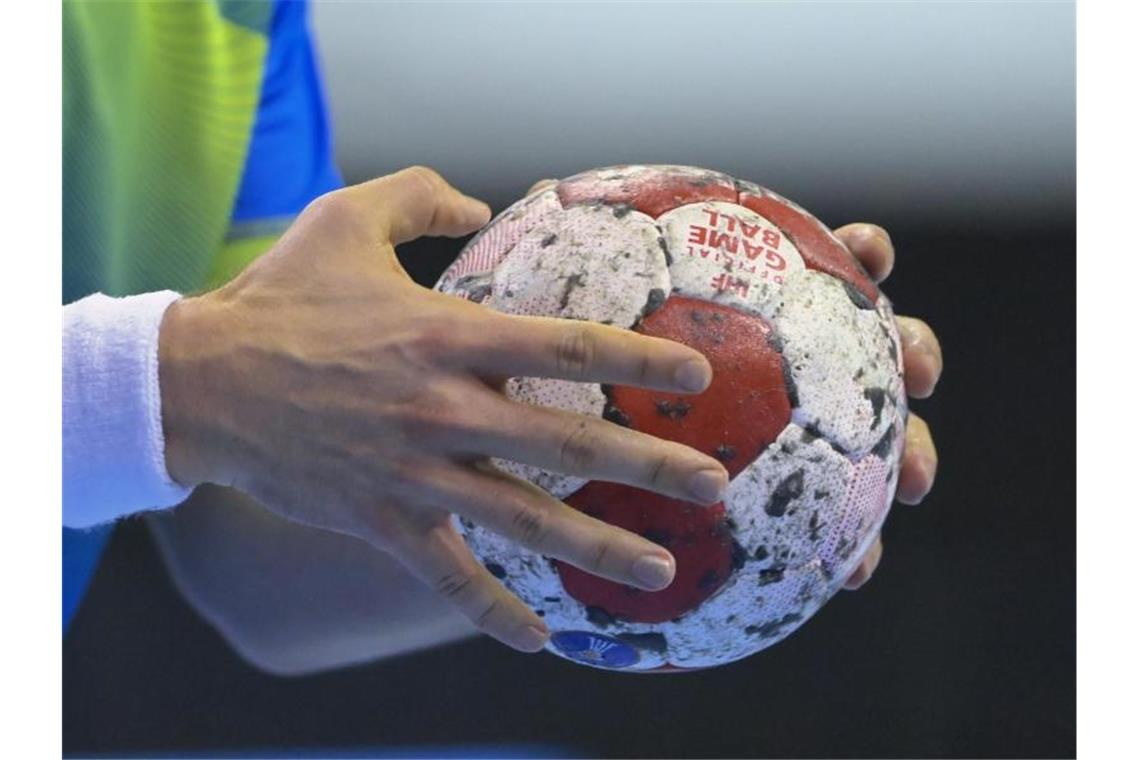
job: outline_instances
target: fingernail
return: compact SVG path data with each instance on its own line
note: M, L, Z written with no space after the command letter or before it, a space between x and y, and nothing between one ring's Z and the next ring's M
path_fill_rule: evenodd
M704 390L711 381L711 371L707 363L694 359L685 362L676 369L674 378L676 385L683 390L697 392Z
M673 563L657 555L645 555L637 560L632 567L632 572L635 578L644 586L650 590L657 590L665 588L671 583L674 576Z
M691 494L701 502L711 504L722 500L724 491L727 485L727 480L722 470L707 469L699 471L690 477L688 487Z
M540 651L545 645L549 635L549 631L543 629L532 625L526 625L519 630L518 634L514 637L516 646L523 651L532 652Z
M893 243L888 232L883 228L876 225L868 225L866 229L871 236L877 237L889 244L893 245Z

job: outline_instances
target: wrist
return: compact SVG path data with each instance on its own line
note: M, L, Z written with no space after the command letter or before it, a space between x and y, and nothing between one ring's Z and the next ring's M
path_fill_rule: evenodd
M191 488L203 483L224 481L222 474L212 465L210 433L217 410L211 395L212 382L204 360L208 353L208 343L218 330L211 317L211 307L207 297L182 298L169 306L163 318L159 333L159 380L161 400L165 463L169 477L180 485Z

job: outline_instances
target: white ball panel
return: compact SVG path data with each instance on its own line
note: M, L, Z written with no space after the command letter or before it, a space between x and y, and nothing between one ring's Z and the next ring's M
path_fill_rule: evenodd
M562 209L557 193L553 188L524 198L510 206L488 224L476 237L471 240L457 259L442 275L436 287L442 292L460 296L480 303L490 295L490 277L496 266L505 258L526 232L535 226L541 219Z
M674 291L680 294L731 306L762 317L771 317L782 285L789 276L804 270L805 264L799 252L774 224L757 213L736 204L720 202L686 204L663 215L657 220L671 258L670 274Z
M511 378L506 385L506 394L509 398L524 403L600 417L604 410L606 398L597 384L581 383L545 378ZM494 458L493 464L504 471L529 481L548 491L557 498L564 499L587 483L586 479L550 472L531 465Z
M884 326L878 311L858 308L853 302L842 282L833 276L813 271L804 271L791 276L785 283L773 319L794 384L797 397L792 419L799 425L817 431L841 447L853 458L859 458L877 444L893 421L901 390L892 353L898 350Z
M763 568L795 568L807 565L821 558L820 548L837 528L839 515L836 506L846 492L854 469L852 463L826 442L793 423L753 462L733 479L726 494L725 510L736 525L735 537L749 557L761 559ZM822 569L827 573L832 569L825 565Z
M664 253L658 243L658 231L650 217L625 208L597 204L573 207L543 218L523 236L493 274L491 305L502 312L588 320L625 327L632 327L641 316L654 290L661 299L669 293L669 279Z
M566 596L557 572L548 559L497 534L480 525L464 520L455 520L454 523L475 556L487 566L498 566L495 573L506 587L532 609L542 608L543 597Z

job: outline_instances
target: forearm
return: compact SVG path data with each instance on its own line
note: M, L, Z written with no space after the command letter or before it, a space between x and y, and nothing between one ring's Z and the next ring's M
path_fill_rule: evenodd
M278 517L237 491L215 487L201 487L179 509L150 515L147 519L174 582L191 606L209 622L243 658L260 669L282 675L298 675L396 656L474 634L474 628L445 602L415 580L389 556L354 538L304 526Z
M144 510L172 506L185 498L189 491L173 481L166 470L158 368L158 335L167 307L179 297L176 293L164 291L125 298L111 298L98 293L64 307L63 352L63 426L64 524L71 527L88 527Z

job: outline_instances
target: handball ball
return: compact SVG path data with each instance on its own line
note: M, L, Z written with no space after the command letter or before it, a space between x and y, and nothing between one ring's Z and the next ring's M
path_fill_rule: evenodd
M618 166L580 173L514 203L470 241L436 288L506 313L596 321L683 343L702 352L714 368L708 390L694 396L537 378L510 378L505 392L517 401L587 414L693 447L722 461L731 478L724 501L709 508L622 485L571 477L512 462L496 461L498 467L539 486L582 512L640 535L669 549L676 558L676 577L668 588L652 593L602 579L525 549L465 519L455 523L472 551L513 592L545 619L551 631L548 651L579 663L623 671L674 671L718 666L746 657L783 639L805 622L843 585L881 529L896 489L906 418L900 344L890 303L844 245L810 213L768 189L709 170L678 166Z

